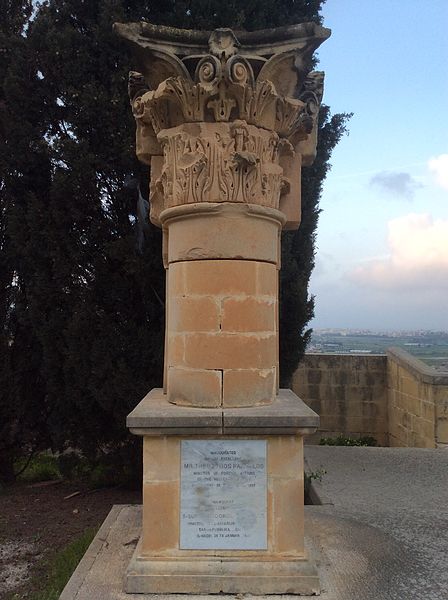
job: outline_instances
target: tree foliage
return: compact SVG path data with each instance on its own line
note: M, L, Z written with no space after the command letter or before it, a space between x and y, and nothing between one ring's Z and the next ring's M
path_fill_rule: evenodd
M312 20L321 22L320 10L324 0L152 0L49 0L34 8L31 1L1 0L0 43L0 130L3 144L0 153L0 276L1 360L0 375L0 450L5 458L3 471L11 473L11 461L20 449L77 447L94 460L99 454L139 457L125 426L125 416L149 389L162 384L164 312L164 273L161 261L161 231L141 222L137 209L138 189L145 195L149 183L144 167L136 161L134 149L134 125L126 94L127 73L134 65L126 45L112 32L112 23L140 20L179 27L212 29L221 26L252 30ZM304 170L301 230L285 234L283 249L281 328L281 365L284 382L288 383L310 335L305 329L314 309L308 294L308 280L314 264L314 239L318 216L318 202L331 151L344 131L345 115L331 116L328 108L322 108L318 158L313 166ZM144 245L136 241L144 235Z
M39 242L30 230L30 219L36 219L33 230L40 225L39 208L45 205L50 182L48 151L43 141L44 129L39 113L42 109L35 78L30 67L33 59L24 32L32 10L31 1L12 1L0 3L1 18L0 24L0 278L0 479L10 480L14 477L13 460L23 446L34 449L47 442L45 419L45 385L42 368L42 353L38 338L38 329L34 321L33 288L36 272L31 269L26 256L37 251ZM43 271L36 276L45 277Z

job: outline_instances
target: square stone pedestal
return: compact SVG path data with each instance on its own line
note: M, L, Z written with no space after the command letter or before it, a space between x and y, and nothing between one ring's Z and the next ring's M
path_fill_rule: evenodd
M289 390L281 390L274 404L268 406L232 409L208 409L180 407L168 403L161 390L152 390L128 417L128 426L133 433L143 436L144 456L143 491L143 528L140 540L125 576L125 590L129 593L193 593L318 594L320 590L318 575L304 548L303 438L318 427L318 416Z

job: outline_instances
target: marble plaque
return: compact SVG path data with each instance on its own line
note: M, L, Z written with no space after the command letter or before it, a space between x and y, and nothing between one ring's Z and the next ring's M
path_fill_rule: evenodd
M267 499L266 440L182 440L181 445L181 491L180 514L180 549L267 550L267 524L266 509Z

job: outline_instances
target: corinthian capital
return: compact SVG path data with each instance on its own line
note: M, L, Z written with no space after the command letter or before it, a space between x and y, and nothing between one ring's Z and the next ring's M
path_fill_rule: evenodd
M323 72L310 72L312 52L331 34L329 30L312 23L254 32L234 32L229 29L218 29L212 32L180 30L143 23L115 24L116 31L134 46L140 73L131 72L129 87L131 105L137 124L137 153L141 161L152 164L152 220L158 224L158 214L163 207L196 202L250 202L282 209L282 194L287 198L291 192L293 171L300 177L300 166L312 162L315 152L318 113L323 91ZM297 216L286 214L290 223L297 225ZM283 201L286 213L290 203ZM165 159L151 160L155 156Z

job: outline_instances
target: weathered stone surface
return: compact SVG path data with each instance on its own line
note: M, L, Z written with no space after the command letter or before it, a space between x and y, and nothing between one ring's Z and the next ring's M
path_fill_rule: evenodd
M282 389L271 404L266 405L234 408L222 406L218 408L202 408L182 406L171 404L162 389L153 389L127 417L127 425L134 434L141 435L171 435L176 434L176 428L182 429L182 434L201 435L212 433L224 434L265 435L305 435L314 432L319 423L319 416L290 390Z
M387 420L386 357L371 355L367 356L326 354L306 354L293 377L293 390L304 397L307 404L320 415L320 430L312 439L317 441L323 436L333 437L340 434L356 437L362 435L375 437L380 444L387 443Z
M165 210L160 217L165 227L169 228L167 262L222 259L251 260L279 264L279 237L284 218L283 213L277 210L258 206L257 204L205 203L195 205L194 211L190 205Z
M311 408L320 414L321 420L320 430L311 440L316 441L322 436L334 437L341 434L353 437L361 436L373 436L382 445L429 448L444 447L448 440L444 422L448 415L448 376L430 367L401 349L388 349L387 355L367 355L307 354L294 375L293 388Z
M179 532L179 482L178 477L173 481L158 481L143 484L143 521L144 525L142 537L142 545L141 550L142 556L146 555L157 556L168 554L178 548Z
M241 407L254 405L271 404L275 398L276 392L276 368L269 369L248 369L224 370L223 375L223 399L222 403L224 407Z
M127 425L133 433L145 436L143 534L126 576L127 592L160 592L317 593L319 589L317 574L305 557L303 538L303 436L317 429L318 417L291 392L282 389L276 398L278 382L278 270L280 266L280 236L282 227L297 228L300 221L300 170L313 159L319 107L323 90L323 73L310 73L312 53L331 33L313 23L238 35L225 28L204 34L142 24L116 25L116 30L136 47L143 73L130 73L129 93L137 127L137 154L143 162L151 164L150 199L152 222L163 228L163 261L167 272L167 297L164 390L153 390L128 417ZM210 545L197 528L201 544L184 533L212 520L207 536L220 535L214 524L217 514L202 515L216 475L201 476L183 463L181 447L216 447L220 444L252 450L263 448L263 458L246 469L255 488L247 487L247 502L262 507L257 512L236 504L233 539ZM246 484L229 491L230 479L222 477L223 497L231 501ZM180 474L189 472L196 483L194 495ZM250 524L250 518L264 522L262 529ZM193 509L200 489L199 510ZM244 466L226 458L230 466Z
M224 416L224 431L231 429L236 430L239 428L247 429L251 427L254 432L258 429L262 431L270 430L273 434L275 428L283 428L292 430L299 429L304 433L312 433L319 425L319 416L297 397L291 390L281 389L278 395L272 404L266 406L242 408L224 408L223 412Z
M182 188L181 196L204 188L208 194L218 180L218 172L211 174L220 146L226 153L221 162L226 171L222 179L221 192L227 189L227 195L217 194L217 201L233 201L240 194L250 193L252 186L235 184L235 175L252 178L253 167L263 170L264 155L257 146L244 140L244 131L257 127L262 132L255 135L277 136L270 145L276 156L271 168L264 172L262 193L256 202L262 202L263 193L268 190L277 206L280 193L290 193L290 167L282 164L282 156L298 156L292 171L299 174L301 163L308 164L313 160L315 152L318 111L323 92L323 73L310 73L311 53L330 35L330 31L311 23L252 33L238 32L239 40L230 29L204 33L194 41L195 60L189 60L192 40L196 33L143 23L115 24L115 30L136 48L142 74L131 72L129 92L137 124L137 153L145 163L151 155L165 155L165 166L151 185L152 195L171 199L175 186ZM216 138L211 122L220 125L234 124L239 131L231 144L224 141L231 129L225 129L226 135ZM190 141L183 133L185 124L197 126ZM169 140L180 126L181 136L174 150ZM153 199L152 218L158 223L159 200ZM166 159L173 149L180 162ZM207 181L205 188L190 182ZM181 179L175 177L176 169ZM156 137L160 145L157 149Z
M448 399L448 375L441 373L430 367L401 349L393 348L388 351L388 359L387 369L389 433L389 442L391 446L406 447L420 447L425 448L444 447L448 440L444 426L444 406Z
M260 267L269 268L276 278L277 274L275 267L254 261L236 260L200 260L180 262L170 265L169 274L169 287L171 296L188 295L222 296L243 295L252 295L257 293L258 276Z
M132 432L141 435L151 435L151 430L156 435L161 435L164 430L185 429L193 433L206 429L216 433L222 433L222 410L217 408L193 408L173 405L169 403L167 397L161 389L152 389L127 417L127 425Z
M196 369L169 367L167 375L168 381L168 401L178 405L188 406L217 407L221 406L223 402L222 391L223 384L222 383L223 374L221 370L205 369Z
M282 227L294 230L300 223L300 176L302 164L311 164L315 151L318 112L323 92L323 73L311 71L313 51L330 35L330 31L312 23L258 32L233 32L229 29L198 33L141 23L115 25L116 31L134 47L142 73L130 72L129 95L137 126L137 156L151 166L150 201L152 222L163 228L163 261L168 271L166 336L164 385L170 401L193 406L217 406L216 392L199 393L191 377L191 369L219 371L242 370L239 374L243 392L229 391L233 375L228 376L228 405L256 405L274 399L261 384L267 372L275 371L278 388L278 275L271 272L266 280L261 276L262 264L270 263L280 269L280 235ZM182 263L207 263L190 269ZM211 386L212 375L200 375ZM185 369L185 386L181 380L181 368ZM242 267L242 261L258 264ZM260 294L269 294L271 299L260 298ZM171 273L175 264L183 264ZM252 271L246 279L244 271Z
M302 474L302 476L288 479L276 478L273 482L273 493L274 513L276 517L274 524L275 550L280 554L289 554L293 555L300 551L304 552L304 526L303 519L297 518L297 507L303 502L304 486Z
M191 461L193 470L195 459L202 464L206 460L200 452L191 456L181 453L181 444L195 443L195 438L181 439L177 436L162 437L160 441L149 437L144 438L145 464L143 530L142 537L127 571L125 582L125 591L135 593L144 592L161 593L186 592L196 593L225 591L255 593L279 593L289 591L295 593L311 593L320 589L315 569L307 559L303 543L304 531L303 504L303 444L301 435L284 435L248 436L239 441L225 435L219 437L217 445L232 449L238 443L242 446L257 440L257 453L262 447L267 461L257 467L260 483L256 494L265 494L265 530L258 533L266 540L250 549L229 548L211 543L190 546L180 534L179 524L183 522L178 510L188 511L188 505L181 506L180 495L189 481L182 481L182 476L189 465L181 465L181 461ZM207 447L217 441L202 435L200 443ZM153 467L150 462L161 455L163 466ZM194 518L194 510L190 509L191 514L184 516L183 520ZM212 520L221 520L221 515L209 516ZM217 498L227 498L225 489ZM236 505L237 512L245 509ZM207 494L204 488L204 506ZM209 485L205 481L201 486Z
M270 332L275 330L276 326L276 299L272 297L266 299L250 296L252 297L245 297L223 298L222 307L221 330L229 332Z
M126 593L176 594L249 594L253 595L274 594L287 594L314 595L320 592L320 584L316 569L313 563L305 558L300 560L250 561L227 560L223 561L214 558L174 561L143 562L137 558L138 549L132 559L126 575Z
M167 314L166 391L171 402L191 406L246 406L264 404L273 401L276 391L276 378L278 366L278 340L277 271L275 265L257 261L193 260L172 263L168 272L169 301ZM217 380L222 373L222 383Z
M221 320L220 314L221 310L220 302L217 301L216 297L209 295L207 296L203 295L187 296L183 295L176 298L176 302L170 302L168 311L169 329L170 332L198 332L219 331Z
M275 332L261 333L243 333L235 334L223 332L215 333L185 333L185 348L184 365L193 368L218 369L236 369L241 368L245 369L256 368L263 369L272 368L276 362L276 344L277 340Z
M280 197L284 186L283 171L279 163L281 152L294 153L290 144L282 144L277 133L248 124L244 121L235 121L230 124L224 123L189 123L161 131L158 136L164 151L165 162L161 174L160 184L156 183L155 188L159 194L163 191L163 202L165 209L188 204L209 203L245 203L278 209ZM152 219L157 224L162 221L161 215L153 215Z
M178 438L170 436L152 437L146 435L143 439L143 483L170 481L176 481L178 477L178 465L173 459L173 455L179 452L178 446L180 442Z

